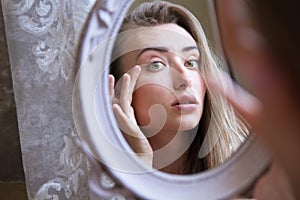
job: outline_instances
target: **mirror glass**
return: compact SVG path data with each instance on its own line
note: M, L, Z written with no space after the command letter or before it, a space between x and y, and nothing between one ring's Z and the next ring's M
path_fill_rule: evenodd
M207 86L205 78L209 75L216 77L220 76L220 70L226 71L225 65L216 54L221 55L220 51L216 53L218 39L213 34L212 20L207 1L178 1L174 2L148 1L135 1L127 13L127 18L123 21L113 48L110 70L109 85L113 108L117 123L123 135L136 155L149 167L171 174L193 174L210 169L223 163L234 153L245 140L249 132L239 116L223 97Z
M198 199L199 195L204 199L227 199L244 192L262 172L268 164L268 154L254 138L237 114L221 96L206 84L206 77L210 75L218 77L222 71L227 70L226 64L223 60L222 51L217 29L216 17L214 11L212 1L174 1L178 6L166 1L151 1L148 6L138 1L128 0L110 0L108 1L96 1L84 28L79 49L77 64L78 68L73 94L73 109L74 119L82 147L93 163L91 181L92 189L101 196L108 197L116 192L126 196L131 195L144 199ZM113 179L115 184L103 185L101 181L105 171ZM125 19L123 18L134 11L134 16Z

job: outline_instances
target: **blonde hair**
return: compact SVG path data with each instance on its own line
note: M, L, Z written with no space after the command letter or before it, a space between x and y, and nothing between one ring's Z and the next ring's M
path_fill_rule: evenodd
M189 155L187 160L187 164L183 166L182 173L195 173L203 170L203 167L207 169L218 165L225 161L240 145L244 140L248 133L246 126L244 125L233 109L222 96L212 91L211 88L207 87L204 112L199 123L198 130L196 137L191 145ZM200 23L189 10L179 5L163 1L154 1L141 4L130 15L125 18L119 33L129 30L142 27L151 27L162 24L171 23L177 24L189 32L196 42L199 48L201 56L200 71L203 75L210 74L214 76L220 76L221 70L217 60L209 47L205 34ZM111 65L111 73L117 76L116 80L121 76L119 66L117 62L116 62ZM205 156L202 164L202 160L198 158L199 154ZM205 135L206 137L206 144L201 148L203 141ZM200 148L202 149L200 153Z

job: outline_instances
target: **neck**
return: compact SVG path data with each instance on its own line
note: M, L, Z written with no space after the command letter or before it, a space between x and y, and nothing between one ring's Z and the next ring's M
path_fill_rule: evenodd
M182 170L183 166L186 161L188 153L187 155L187 153L189 151L184 152L180 157L170 164L166 166L159 169L160 171L172 174L182 174Z
M149 138L148 139L152 148L154 152L153 163L153 167L167 173L180 174L182 170L182 167L186 161L187 156L189 147L191 143L192 133L184 132L171 132L163 131Z

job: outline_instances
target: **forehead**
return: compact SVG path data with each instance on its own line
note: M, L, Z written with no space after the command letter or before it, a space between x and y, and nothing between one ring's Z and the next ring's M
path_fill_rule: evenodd
M149 47L156 46L167 47L171 51L176 52L180 52L184 47L191 46L197 46L196 42L192 37L186 30L179 26L175 24L165 24L152 27L144 27L123 32L119 35L115 46L119 51L119 56L126 54L126 53L142 49Z

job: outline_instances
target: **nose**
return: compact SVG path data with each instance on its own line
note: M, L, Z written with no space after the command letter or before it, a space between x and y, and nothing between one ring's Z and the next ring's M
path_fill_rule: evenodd
M174 89L179 90L184 90L192 86L192 81L190 76L189 75L188 70L184 65L184 61L180 61L182 62L176 62L171 69L172 69L172 75L173 79Z
M183 90L188 88L192 86L192 82L190 78L188 77L186 73L182 74L180 74L178 78L178 79L175 80L174 86L176 87L173 87L177 90Z

